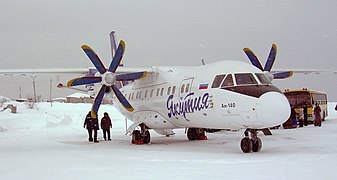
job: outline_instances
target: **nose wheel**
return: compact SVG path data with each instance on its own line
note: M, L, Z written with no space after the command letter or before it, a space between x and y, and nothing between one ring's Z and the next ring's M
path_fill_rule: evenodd
M245 136L241 141L241 150L245 153L255 152L259 152L261 150L262 146L262 142L260 138L258 137L257 136L257 131L252 129L247 129L244 134L245 134Z

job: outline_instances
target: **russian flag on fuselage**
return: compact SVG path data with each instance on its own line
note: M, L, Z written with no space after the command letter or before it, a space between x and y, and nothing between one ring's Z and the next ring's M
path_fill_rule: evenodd
M201 83L199 86L199 90L207 89L208 87L208 83Z

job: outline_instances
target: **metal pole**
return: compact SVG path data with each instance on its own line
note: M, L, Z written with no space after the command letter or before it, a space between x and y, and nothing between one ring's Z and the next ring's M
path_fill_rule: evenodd
M50 98L51 108L52 106L52 98L51 100L52 96L52 79L50 79Z
M38 76L31 76L33 79L33 84L34 98L34 102L36 103L37 102L36 95L36 91L35 82L35 78Z

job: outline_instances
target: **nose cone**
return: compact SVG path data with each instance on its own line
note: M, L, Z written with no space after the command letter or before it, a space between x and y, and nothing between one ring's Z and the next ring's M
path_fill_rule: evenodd
M263 94L258 100L256 110L257 116L261 122L263 122L266 127L271 127L282 124L283 123L289 118L290 114L290 106L288 101L286 97L282 94L278 92L270 92Z

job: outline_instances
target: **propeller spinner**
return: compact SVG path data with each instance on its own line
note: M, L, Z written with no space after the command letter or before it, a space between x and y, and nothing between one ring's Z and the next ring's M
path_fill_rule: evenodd
M125 43L121 40L115 53L114 54L112 61L108 69L104 65L98 56L93 49L86 45L81 46L82 49L86 54L89 58L100 74L99 76L91 77L84 77L76 78L71 80L67 82L67 87L82 85L95 84L100 83L101 87L95 98L91 111L91 116L95 118L97 117L98 110L100 106L104 96L110 86L117 98L124 108L131 112L134 110L134 109L123 94L120 91L116 85L116 81L127 81L139 79L144 77L147 75L147 71L141 72L130 73L122 74L117 74L115 73L119 65L124 54L125 48Z

